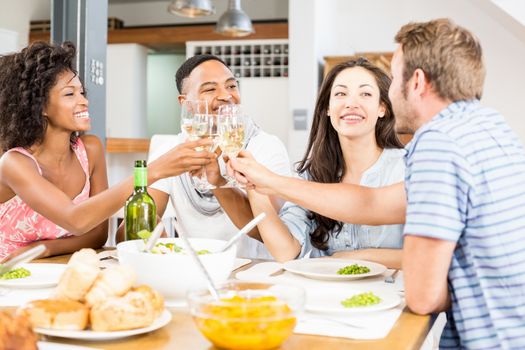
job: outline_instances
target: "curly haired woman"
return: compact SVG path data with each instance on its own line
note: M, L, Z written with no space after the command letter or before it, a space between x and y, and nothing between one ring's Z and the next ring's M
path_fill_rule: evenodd
M133 181L131 177L110 189L108 187L103 145L95 135L80 135L90 129L90 117L84 88L73 66L76 48L70 43L55 45L37 42L17 53L0 57L0 152L5 152L0 159L0 260L17 251L38 244L46 245L46 256L69 253L84 247L101 247L107 239L107 218L122 207L133 188ZM211 153L194 151L194 147L207 142L198 142L179 146L148 167L148 183L184 172L198 169L215 156Z
M342 183L359 184L369 187L381 187L403 181L405 165L403 159L404 151L394 129L395 120L388 94L391 80L386 73L365 59L361 58L337 65L330 71L322 84L316 104L307 151L297 170L300 175L309 180L322 183ZM376 261L392 268L401 268L402 225L367 226L337 221L289 202L284 205L279 215L276 214L268 197L251 196L248 190L254 216L264 211L269 216L258 227L261 238L272 255L279 261L285 261L310 254L311 257L330 256ZM255 172L265 177L268 171L254 161L248 153L242 151L240 157L232 161L234 168L248 176Z

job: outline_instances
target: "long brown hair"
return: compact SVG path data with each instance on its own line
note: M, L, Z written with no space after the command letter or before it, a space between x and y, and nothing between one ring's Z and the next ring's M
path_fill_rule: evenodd
M391 81L390 77L382 70L363 57L336 65L328 74L323 82L318 95L307 149L304 157L298 164L297 170L300 174L307 173L311 181L323 183L340 183L346 172L345 164L337 132L333 127L327 113L329 108L330 96L333 83L338 74L347 68L362 67L373 75L379 88L380 94L380 102L385 108L385 114L383 118L378 118L375 130L377 146L383 149L388 148L403 148L402 144L397 137L394 127L395 121L391 103L388 97L388 92ZM327 250L330 231L337 236L340 232L343 224L339 222L311 211L308 218L317 222L317 226L310 236L313 246L322 250Z

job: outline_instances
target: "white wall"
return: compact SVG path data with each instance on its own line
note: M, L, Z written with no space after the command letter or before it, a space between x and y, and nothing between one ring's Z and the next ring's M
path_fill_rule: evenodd
M146 115L147 111L147 48L137 44L110 44L107 49L107 56L106 115L106 136L118 138L148 138L148 128ZM146 155L124 153L122 154L108 154L107 159L109 184L113 185L132 173L134 159L146 159Z
M0 28L0 54L5 54L14 52L18 50L18 46L19 36L18 32L12 30L4 29Z
M488 0L443 0L439 1L421 0L370 0L366 1L350 0L290 0L289 20L290 26L290 108L308 108L311 112L318 82L313 71L315 65L314 60L321 60L323 56L342 55L350 55L356 52L390 51L395 48L393 38L402 25L411 21L424 21L441 17L448 17L475 33L479 38L483 47L487 70L487 75L482 103L497 109L505 116L511 126L525 143L525 123L522 110L522 101L525 94L525 40L521 33L525 32L525 28L515 26L512 18L503 15L499 9ZM292 154L296 154L304 144L307 136L299 137L299 133L290 131L297 136L290 139L289 147Z
M308 125L310 125L316 98L319 71L318 67L317 52L316 44L317 40L318 26L316 22L316 0L290 0L289 5L289 43L289 76L288 80L289 88L289 98L290 116L293 110L306 109L308 118ZM288 150L290 159L293 163L301 159L306 148L308 134L308 130L294 130L292 124L291 116L289 123L290 129L288 139Z
M9 30L18 33L18 37L17 50L27 46L29 33L29 21L35 19L41 19L35 14L45 12L47 7L47 20L50 16L49 9L49 4L50 0L0 0L0 28Z
M289 118L287 118L288 104L288 78L256 78L252 79L248 78L241 78L240 83L241 102L246 108L246 113L266 132L275 135L286 145L288 137L289 123Z
M501 8L505 11L510 14L518 21L523 25L525 25L525 3L521 0L492 0L493 3Z
M136 138L144 138L148 136L147 113L147 56L148 52L146 47L136 44L110 44L107 48L107 59L106 63L107 67L106 110L106 133L107 137Z

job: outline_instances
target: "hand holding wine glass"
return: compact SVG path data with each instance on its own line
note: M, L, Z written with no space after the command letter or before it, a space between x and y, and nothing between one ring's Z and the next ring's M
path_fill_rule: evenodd
M283 177L274 173L261 164L256 161L248 151L243 150L238 153L237 157L233 158L228 162L227 167L230 175L235 177L240 183L245 184L247 189L253 189L262 194L271 195L278 194L274 189L278 186L278 181L283 178Z
M214 161L216 161L216 155L211 152L195 151L199 148L203 149L209 147L213 143L209 140L205 139L204 140L190 141L180 144L170 150L148 165L148 174L150 174L152 180L173 176L178 176L186 172L191 172L200 169Z

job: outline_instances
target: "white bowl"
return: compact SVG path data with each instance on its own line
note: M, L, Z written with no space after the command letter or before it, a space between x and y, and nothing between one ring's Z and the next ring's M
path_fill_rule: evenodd
M206 281L198 267L190 255L185 253L155 254L143 251L144 243L141 239L118 243L117 248L119 263L131 266L137 274L137 284L147 284L163 295L166 300L167 305L185 304L186 293L191 289L206 288ZM212 253L198 255L215 284L219 284L227 280L232 271L236 255L236 245L221 253L214 253L223 247L226 241L221 240L197 238L190 238L189 242L196 251L206 249ZM162 238L157 241L163 243L174 243L186 250L184 242L179 238Z

